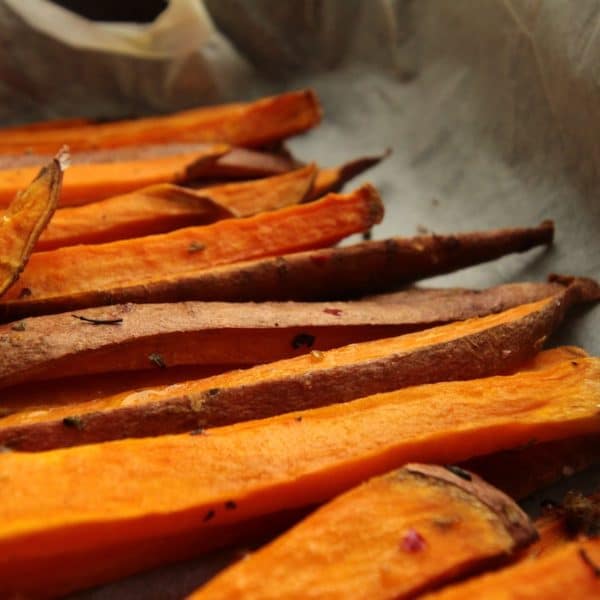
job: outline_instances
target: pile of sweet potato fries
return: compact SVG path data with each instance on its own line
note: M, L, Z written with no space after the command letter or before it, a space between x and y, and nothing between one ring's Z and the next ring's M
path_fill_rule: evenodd
M309 90L249 102L198 109L167 116L102 124L75 119L0 129L0 598L53 598L244 543L257 549L190 593L192 598L552 599L600 597L600 498L575 493L535 523L515 503L532 492L600 462L600 360L575 347L543 348L573 306L600 300L600 286L592 280L570 275L550 275L547 282L511 282L483 290L414 287L413 282L553 243L554 223L488 231L370 240L370 229L385 217L379 192L370 183L340 194L343 186L386 156L359 158L338 167L299 162L283 146L286 139L317 126L322 116L318 98ZM363 243L336 247L345 237L363 233Z

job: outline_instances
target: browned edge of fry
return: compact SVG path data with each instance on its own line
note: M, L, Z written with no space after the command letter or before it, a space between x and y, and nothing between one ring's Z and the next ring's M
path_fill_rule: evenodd
M316 178L313 188L305 201L310 201L315 200L327 193L340 191L346 183L380 163L391 155L392 151L389 147L386 151L378 155L363 157L358 158L343 164L338 167L328 168L321 168ZM330 181L326 180L330 177Z
M473 473L460 469L452 470L452 467L447 467L414 463L409 463L404 467L407 471L454 485L472 495L489 508L500 520L513 539L516 548L522 547L537 539L538 535L536 530L526 513L511 499L504 493L490 485Z

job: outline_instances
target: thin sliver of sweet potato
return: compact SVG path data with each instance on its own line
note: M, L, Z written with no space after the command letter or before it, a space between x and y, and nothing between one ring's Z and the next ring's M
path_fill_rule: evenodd
M0 303L0 319L4 321L35 315L127 302L169 302L186 300L230 301L299 300L336 300L393 290L404 284L427 277L452 271L552 242L554 230L552 223L545 222L536 228L497 230L441 236L419 236L415 238L394 238L382 241L374 241L346 247L296 253L193 273L166 276L138 285L120 285L100 292L91 290L81 293L64 291L38 299L34 296L27 296L13 301Z
M104 243L121 239L167 232L179 228L203 224L234 216L248 216L297 204L303 200L311 186L316 170L314 166L310 165L304 168L281 175L255 181L222 185L196 190L168 184L162 184L134 191L128 194L80 206L59 209L38 242L36 251L52 250L59 247L85 243Z
M194 177L195 169L204 162L211 161L227 152L228 146L221 144L206 147L201 151L164 157L119 163L113 162L93 164L83 164L73 165L65 175L60 200L60 206L70 206L84 204L133 191L140 188L161 183L182 183ZM0 170L0 206L8 204L16 191L23 188L33 177L37 171L38 167L23 167L14 169Z
M264 151L252 150L245 148L234 147L230 152L214 161L204 163L195 173L197 185L206 185L206 181L222 182L232 180L245 180L278 175L302 167L301 163L287 156Z
M334 192L338 192L343 188L344 184L371 168L375 166L390 155L390 149L384 153L380 155L368 157L362 157L335 167L327 168L320 168L309 196L307 199L312 200L317 199L328 193Z
M484 567L503 561L536 538L536 532L527 515L509 498L474 475L465 471L459 476L441 466L409 464L403 468L373 479L345 493L319 509L289 531L258 551L219 574L206 585L189 596L190 600L238 598L267 600L278 598L299 599L308 596L333 600L351 598L370 600L407 599L480 571Z
M54 212L59 198L63 173L67 158L67 154L61 153L38 173L30 184L17 194L6 211L0 214L0 297L4 294L17 280L28 261L38 239Z
M220 542L213 527L238 523L267 514L324 502L367 479L414 461L448 464L526 443L531 437L544 441L600 432L597 404L600 399L600 359L586 358L573 365L571 361L515 375L417 386L317 409L188 434L126 440L39 453L4 452L0 457L3 497L0 533L0 593L51 596L105 581L113 573L124 574L144 569L144 560L129 551L134 547L151 549L162 544L161 559L168 563L170 548L180 560L178 538L195 539L202 549ZM73 564L80 564L83 556L94 568L72 577ZM156 565L156 555L146 556L147 564ZM36 577L24 576L35 571Z
M185 111L169 115L89 125L58 130L7 132L0 136L0 154L14 154L26 150L39 153L54 152L63 144L68 145L72 151L173 142L222 142L241 146L256 147L300 133L316 125L320 121L321 111L316 95L309 89L261 99L253 102L222 105Z
M120 305L31 318L15 328L14 324L0 325L0 354L6 354L7 359L0 367L0 387L27 381L96 373L156 368L148 356L158 353L165 366L188 365L251 365L288 358L311 351L320 351L367 340L396 336L449 322L487 315L564 292L565 288L559 284L511 284L476 293L459 293L455 298L444 294L438 299L433 292L418 305L403 306L401 299L395 302L267 303L243 303L193 302L138 305Z
M514 565L446 588L437 592L422 597L428 600L462 600L466 598L484 598L488 600L537 600L542 598L546 600L586 600L599 597L600 591L600 537L594 539L574 541L555 551L544 555L537 559L521 561Z
M472 378L513 371L534 355L546 338L561 320L568 305L580 296L575 286L553 297L492 315L451 324L412 334L346 346L206 378L138 392L130 392L86 402L15 413L0 419L0 445L25 450L40 450L127 437L140 437L226 424L353 400L359 397L427 382ZM168 364L159 352L152 352L152 360L164 366ZM150 353L141 356L150 363ZM72 421L78 423L78 427L68 426Z
M38 299L82 293L97 297L118 286L142 283L146 285L154 279L192 271L197 271L230 263L331 245L353 233L363 231L382 219L383 207L380 197L372 186L366 185L350 194L342 195L331 194L319 202L291 207L242 219L227 219L210 225L184 228L169 233L102 244L73 246L33 254L18 286L12 289L5 300L18 300L19 296Z

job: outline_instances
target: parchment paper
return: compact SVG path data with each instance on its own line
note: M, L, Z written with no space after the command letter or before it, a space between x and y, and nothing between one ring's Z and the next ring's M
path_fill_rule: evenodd
M210 21L209 12L198 12L200 22L179 46L163 39L159 55L148 33L142 55L136 51L136 33L129 30L130 49L116 54L107 47L97 51L78 40L58 40L14 12L16 0L0 4L1 55L0 120L5 122L74 114L114 117L259 95L306 86L315 87L325 107L325 120L317 130L289 144L300 157L328 165L390 147L394 155L361 179L373 181L383 194L387 212L384 223L374 230L375 237L415 233L420 226L438 232L536 224L547 217L556 220L557 234L553 249L533 251L428 281L437 285L486 286L515 280L542 279L552 272L600 277L600 2L596 0L295 0L277 1L206 0L220 33ZM579 313L564 326L552 342L577 344L600 355L600 306ZM88 599L133 597L130 582L78 595ZM170 597L144 586L144 598L179 598L186 590L173 584ZM578 483L587 488L600 484L600 473L581 476ZM557 485L550 494L559 498L565 489ZM184 1L178 9L191 9Z

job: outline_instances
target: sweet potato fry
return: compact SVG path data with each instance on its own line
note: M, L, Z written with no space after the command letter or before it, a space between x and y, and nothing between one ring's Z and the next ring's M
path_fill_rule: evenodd
M250 102L195 109L170 115L53 130L6 132L0 137L0 153L13 154L28 150L39 153L54 152L64 143L74 151L99 148L112 148L142 144L178 142L223 142L241 146L256 147L300 133L316 125L320 120L321 112L317 97L311 90L302 90Z
M485 566L503 561L536 538L536 532L528 517L514 502L473 474L462 472L462 478L441 466L410 464L403 468L373 479L326 504L291 530L260 550L222 572L206 585L189 596L190 600L243 598L248 600L299 599L309 596L331 600L352 598L370 600L408 599L479 571Z
M323 502L369 478L416 460L447 464L523 444L533 437L545 441L600 432L597 406L600 399L600 359L584 358L575 365L568 361L543 369L473 381L429 384L364 398L348 403L195 433L144 439L132 439L40 453L6 452L0 461L3 496L0 531L0 594L56 596L155 564L183 558L184 548L191 555L221 542L213 527L240 523L261 515ZM72 418L64 426L74 428L83 425ZM73 568L87 563L94 568L76 568L77 577L73 577Z
M517 307L499 314L465 321L399 337L354 344L325 352L320 352L194 381L57 407L48 406L44 411L30 410L10 414L0 420L0 445L23 450L40 450L127 437L140 437L226 424L335 403L345 402L367 395L427 382L471 378L512 371L537 352L540 345L557 325L577 293L571 292L534 303ZM151 346L140 357L156 367L169 365L160 351ZM84 426L76 428L65 427L64 420L75 417ZM64 362L57 367L64 373L69 367ZM10 370L6 375L8 382L15 382ZM306 342L310 337L295 338Z
M204 224L234 216L248 216L300 203L305 197L312 183L316 170L314 166L309 166L282 175L249 182L235 183L195 190L168 184L154 186L86 205L59 209L36 245L36 251L52 250L59 247L85 243L103 243L120 239L167 232L178 228Z
M346 183L376 165L389 156L390 152L389 150L383 154L375 156L359 158L336 167L330 168L320 168L309 196L306 200L312 200L317 199L328 193L335 192L339 192Z
M399 335L446 323L489 314L564 292L563 285L543 284L511 284L476 293L450 298L444 293L439 301L433 294L419 306L403 306L397 294L398 302L264 303L212 303L196 302L138 305L120 305L28 319L15 328L14 324L0 325L0 353L8 357L0 367L0 387L28 381L94 373L156 368L147 356L159 353L165 365L251 365L288 358L309 352L326 350L352 343ZM94 323L100 326L89 329Z
M113 162L94 164L83 164L73 165L65 175L60 200L60 206L70 206L83 204L125 193L147 186L160 183L181 183L193 178L195 169L204 162L211 161L227 152L229 146L221 145L206 146L203 151L151 159L119 163ZM37 167L23 167L14 169L0 170L0 206L7 205L18 190L22 188L31 180L38 169Z
M423 596L423 600L462 600L466 598L484 598L488 600L562 600L586 600L599 597L600 591L600 538L572 542L557 551L546 554L535 560L521 561L514 565L446 588L438 592Z
M57 249L61 247L82 244L96 244L168 232L184 227L209 224L219 220L236 216L233 212L215 201L208 195L204 195L185 188L169 184L160 184L126 194L80 206L62 208L57 210L35 247L37 252Z
M37 299L34 295L0 303L0 321L14 320L29 316L125 302L170 302L184 300L256 301L269 300L334 300L392 290L404 284L423 278L448 272L490 260L514 252L522 252L539 245L551 243L553 236L553 224L546 222L536 228L504 230L443 236L421 236L414 238L401 238L365 243L347 247L292 254L193 273L166 276L140 285L120 285L100 292L68 293L64 291Z
M66 154L60 154L38 173L30 184L14 198L7 210L0 214L0 297L16 282L25 267L39 237L55 210L60 193Z
M19 296L41 299L84 292L95 298L119 286L152 281L176 273L194 272L229 263L330 245L353 233L365 230L382 219L383 207L379 196L372 186L366 185L350 194L342 195L332 194L319 202L287 208L243 219L228 219L211 225L185 228L169 233L102 244L65 247L53 251L34 253L18 285L9 292L5 300L18 300Z

